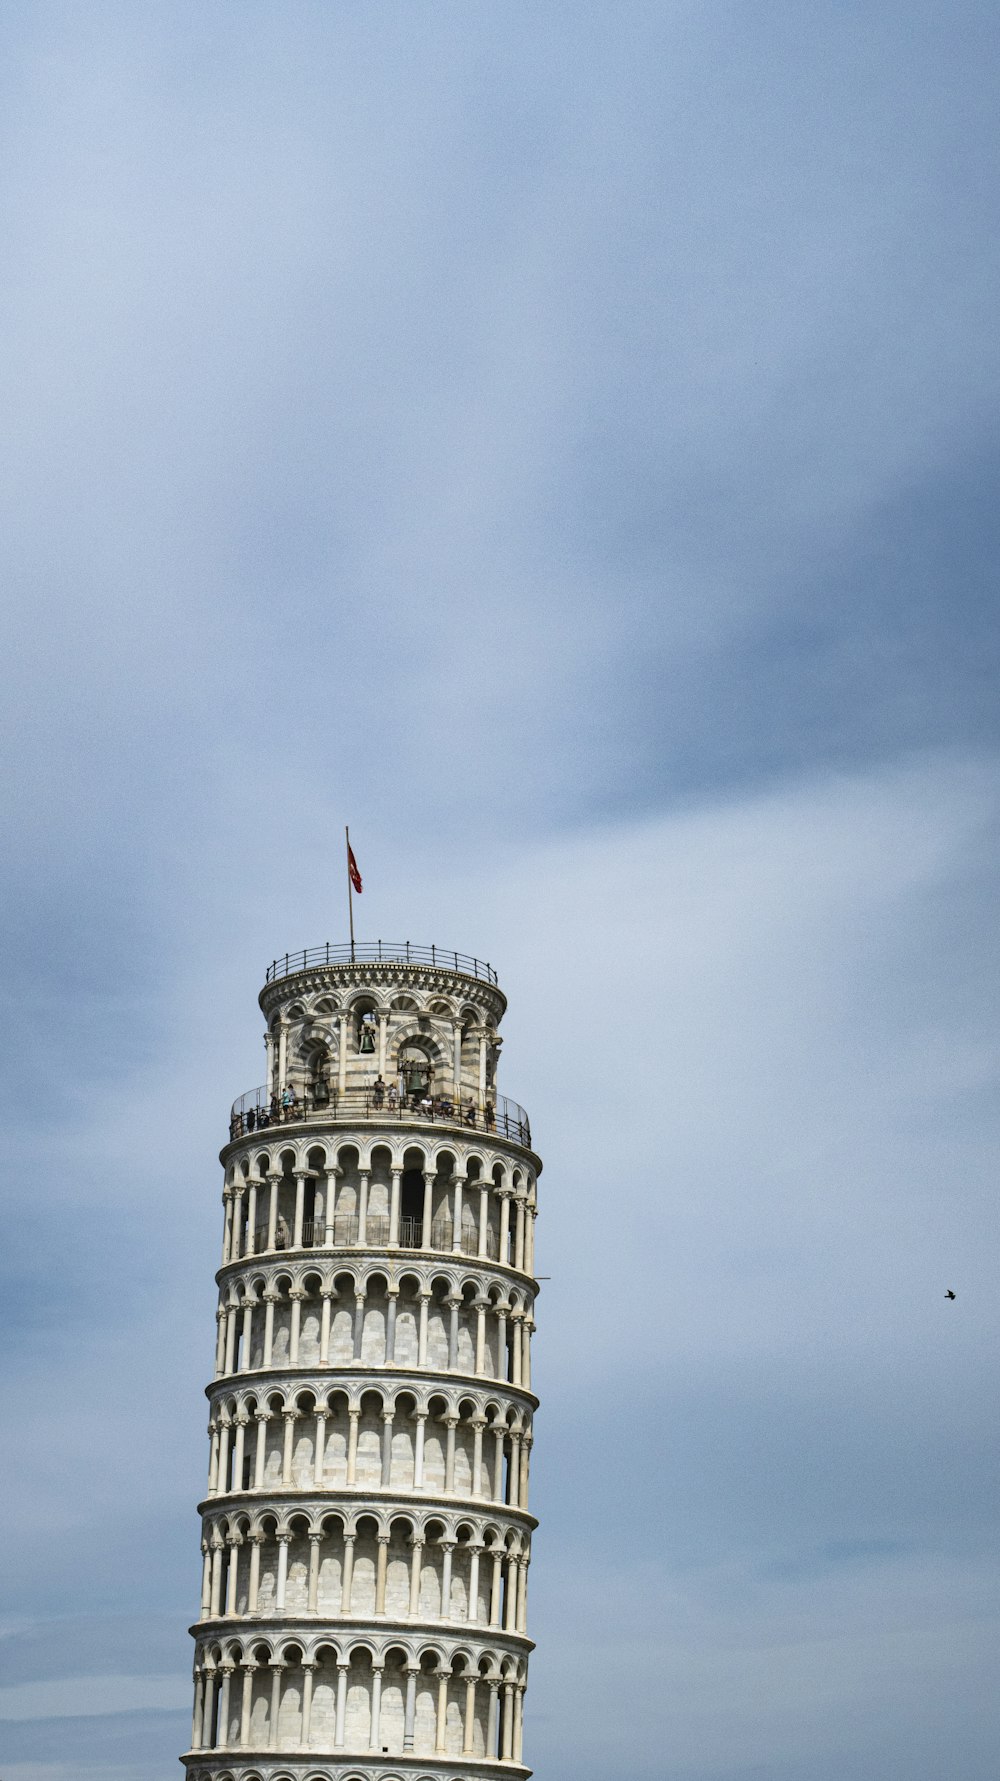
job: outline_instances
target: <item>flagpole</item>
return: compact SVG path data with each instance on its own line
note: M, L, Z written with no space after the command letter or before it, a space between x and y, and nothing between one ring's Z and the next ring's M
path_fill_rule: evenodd
M349 827L345 824L346 855L349 905L350 946L351 950L351 963L355 962L355 942L353 920L353 900L350 867L350 854Z

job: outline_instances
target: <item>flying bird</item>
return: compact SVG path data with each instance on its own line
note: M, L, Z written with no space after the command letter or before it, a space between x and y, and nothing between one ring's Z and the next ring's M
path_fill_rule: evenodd
M956 1296L955 1292L950 1289L948 1289L945 1294L946 1299L951 1300L955 1300Z

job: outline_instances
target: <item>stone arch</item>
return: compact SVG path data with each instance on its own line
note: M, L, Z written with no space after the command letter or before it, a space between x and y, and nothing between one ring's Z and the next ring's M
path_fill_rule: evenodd
M386 1613L392 1618L399 1619L408 1617L411 1597L411 1577L413 1565L413 1543L420 1528L419 1511L398 1510L390 1512L387 1518L388 1544L386 1566Z
M447 1068L447 1059L444 1047L431 1031L414 1020L406 1023L392 1035L389 1064L392 1075L401 1078L400 1087L408 1098L433 1087L438 1077L444 1078ZM410 1080L405 1060L411 1055L414 1061L415 1072L423 1069L419 1061L421 1057L426 1059L426 1068L420 1080L415 1073Z
M416 1416L420 1406L417 1393L411 1388L404 1388L395 1392L390 1439L390 1473L393 1489L408 1492L414 1489L416 1448Z
M392 1192L392 1175L394 1160L391 1144L380 1138L368 1147L369 1188L368 1193L368 1240L374 1246L385 1246L388 1242Z
M383 1676L380 1726L382 1746L395 1756L403 1753L406 1683L405 1667L410 1660L410 1653L405 1643L394 1639L386 1647L383 1659Z

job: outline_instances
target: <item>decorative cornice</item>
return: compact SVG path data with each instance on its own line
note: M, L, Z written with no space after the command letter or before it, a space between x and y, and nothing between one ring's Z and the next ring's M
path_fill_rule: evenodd
M467 1256L454 1251L432 1251L379 1248L366 1246L306 1247L270 1250L243 1256L223 1264L216 1272L215 1279L219 1286L240 1274L261 1273L266 1277L273 1271L289 1274L303 1272L322 1275L332 1269L336 1275L350 1274L365 1277L374 1273L385 1274L391 1291L398 1288L398 1281L404 1275L422 1276L431 1272L443 1278L466 1279L479 1275L481 1282L490 1281L498 1287L515 1287L533 1300L541 1289L533 1276L497 1260Z
M220 1375L204 1387L205 1395L211 1403L221 1397L238 1396L251 1386L255 1393L280 1390L309 1391L322 1397L334 1390L344 1391L349 1397L373 1391L414 1394L414 1386L423 1386L429 1395L445 1398L505 1397L517 1407L539 1408L539 1399L531 1390L508 1381L429 1368L381 1368L358 1366L317 1369L299 1366L272 1367Z
M417 1777L425 1781L497 1781L497 1776L511 1777L513 1781L526 1781L533 1773L524 1763L466 1756L417 1756L408 1751L374 1763L369 1752L360 1752L352 1756L339 1750L334 1760L316 1751L284 1751L279 1754L267 1749L228 1749L190 1751L180 1759L187 1771L187 1781L217 1781L222 1775L235 1781L271 1781L290 1776L296 1781L353 1781L362 1774L366 1781L400 1781L401 1776Z
M451 1123L443 1115L425 1121L409 1112L404 1120L359 1120L346 1111L341 1120L325 1112L321 1119L313 1110L307 1118L283 1120L278 1124L229 1140L219 1152L219 1161L225 1166L233 1156L242 1150L250 1153L287 1147L290 1139L305 1138L310 1148L324 1144L327 1132L337 1145L354 1144L360 1148L377 1144L391 1146L394 1137L405 1140L406 1147L424 1145L424 1134L437 1140L429 1149L447 1149L456 1154L497 1152L529 1159L535 1174L540 1176L543 1166L541 1157L528 1145L495 1131L470 1133L458 1117Z
M273 1516L345 1514L355 1519L370 1517L378 1521L390 1521L400 1517L436 1518L460 1525L472 1521L509 1526L520 1531L535 1532L539 1520L527 1510L478 1498L429 1493L410 1495L397 1489L379 1494L370 1487L335 1486L324 1489L269 1486L259 1491L230 1492L203 1499L197 1506L202 1519L238 1516L255 1522L265 1515Z
M393 987L418 989L424 992L457 995L465 1001L484 1008L491 1014L494 1026L499 1023L507 1006L507 999L499 988L485 980L442 965L431 965L386 960L382 961L312 965L265 984L257 998L265 1018L282 1005L306 993L335 988Z

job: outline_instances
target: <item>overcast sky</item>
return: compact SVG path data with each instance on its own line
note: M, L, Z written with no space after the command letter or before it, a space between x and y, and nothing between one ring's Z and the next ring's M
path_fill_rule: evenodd
M344 937L343 822L365 875L359 933L455 946L491 959L510 998L500 1087L527 1106L542 1155L537 1443L526 1756L543 1781L994 1781L998 1562L995 1538L998 734L998 46L996 6L952 0L607 4L545 0L7 2L0 17L0 378L5 1098L4 1618L0 1624L2 1781L167 1781L188 1738L207 1410L227 1106L264 1073L257 991L273 954Z

